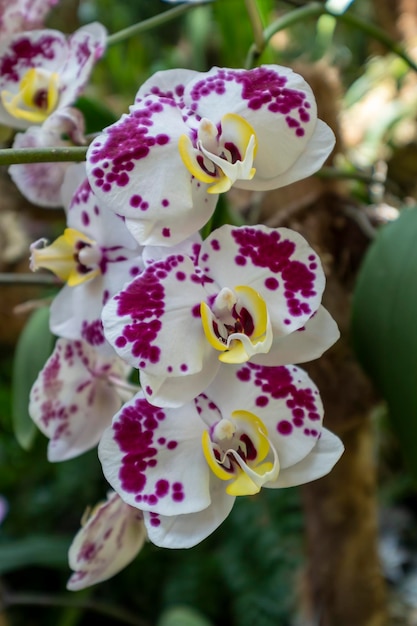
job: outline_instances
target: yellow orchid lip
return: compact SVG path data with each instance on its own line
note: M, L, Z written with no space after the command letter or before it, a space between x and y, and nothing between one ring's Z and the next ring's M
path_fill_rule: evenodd
M59 94L59 77L58 73L51 72L38 68L32 68L25 73L19 84L19 90L17 95L3 89L0 95L1 101L5 109L12 117L24 120L31 123L40 124L44 122L47 118L55 109L57 105Z
M51 245L45 246L46 240L40 240L31 245L31 270L35 271L40 268L44 268L51 271L70 286L75 286L90 280L100 274L100 270L99 265L101 254L94 241L82 233L72 228L66 228L63 235L60 235Z
M189 136L185 134L180 137L178 145L180 155L185 166L197 180L210 185L207 189L207 193L216 194L227 192L237 180L251 180L256 172L253 163L257 149L256 133L250 124L242 117L233 113L228 113L221 118L221 131L220 136L215 125L207 119L201 120L195 147Z
M232 412L231 419L223 419L212 428L211 435L207 430L202 433L202 445L203 453L209 467L216 477L227 482L226 491L231 496L252 495L259 492L261 488L266 482L276 480L279 472L279 462L277 454L270 442L266 426L259 417L250 412L242 410Z
M249 286L237 286L232 290L225 288L221 290L215 300L212 308L205 302L201 302L200 311L203 329L206 338L212 347L220 352L218 359L225 363L242 363L247 361L255 354L268 352L272 343L272 331L267 307L265 302L259 293Z

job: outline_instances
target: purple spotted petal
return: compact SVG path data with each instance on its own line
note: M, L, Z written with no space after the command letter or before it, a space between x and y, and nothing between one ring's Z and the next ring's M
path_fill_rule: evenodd
M267 354L257 354L251 360L255 363L268 366L277 365L283 365L291 363L302 363L313 360L318 358L339 339L340 333L336 323L329 313L324 307L320 306L315 314L307 321L305 325L288 335L282 336L276 335L270 350Z
M61 189L69 163L55 162L51 163L40 163L14 164L9 167L9 174L23 196L34 204L46 208L57 208L61 206ZM18 133L13 144L13 148L67 147L70 143L62 139L60 135L54 132L48 132L40 127L32 126L23 133Z
M183 515L165 516L152 512L144 512L144 521L150 541L160 547L177 549L193 547L202 541L217 529L229 514L235 501L235 497L228 495L224 488L224 484L213 476L210 487L212 501L210 505L202 511Z
M0 45L0 91L4 90L14 94L18 94L20 82L29 69L37 68L58 74L59 94L58 108L66 107L73 102L85 84L94 64L103 53L106 32L102 24L94 23L80 29L67 39L64 34L58 31L49 29L29 31L16 34ZM13 117L0 106L0 122L8 126L25 129L31 126L31 122Z
M53 208L62 206L62 188L69 169L74 166L70 163L51 162L53 163L46 163L13 164L9 168L9 172L13 180L20 191L31 203L47 208ZM70 137L73 143L84 143L84 119L80 111L70 107L66 107L52 114L41 127L32 126L23 133L17 133L12 148L21 148L66 147L73 144L67 140L61 139L64 134Z
M221 68L215 67L203 74L189 70L159 72L143 84L136 97L144 97L149 94L156 94L172 100L185 112L184 117L190 129L194 129L201 118L208 118L218 126L226 113L235 113L246 119L256 132L258 148L254 163L256 174L252 180L237 181L235 185L243 189L264 190L277 188L306 177L319 169L334 147L334 134L325 123L317 119L316 101L310 87L302 77L288 68L276 65L266 65L250 70Z
M149 404L140 392L115 415L112 426L105 431L99 446L99 455L106 479L127 503L147 511L154 511L162 515L177 515L203 510L210 504L209 469L204 457L201 445L201 437L204 427L193 404L189 404L177 409L162 409Z
M317 479L329 473L340 458L344 450L343 444L338 437L326 429L322 428L319 439L314 447L306 457L296 464L282 470L275 482L264 485L269 488L275 488L290 487L307 483Z
M254 163L257 172L250 188L257 188L256 184L258 180L263 182L261 188L269 189L267 181L272 180L287 170L296 161L307 145L314 131L317 118L315 99L311 89L302 77L288 68L274 65L266 65L250 70L219 68L215 67L188 83L185 88L184 100L189 106L192 102L196 107L196 112L202 117L207 117L216 124L225 113L234 113L243 117L252 125L257 137L258 148ZM333 141L329 147L328 154L333 146Z
M140 244L172 246L193 234L207 222L214 210L218 196L208 196L203 185L196 181L184 167L178 151L178 139L187 129L180 111L172 101L151 96L134 104L129 115L122 116L121 120L108 128L92 142L87 155L87 169L90 182L96 194L105 204L125 217L129 227Z
M105 51L106 39L106 30L104 26L98 22L94 22L83 27L74 32L68 39L68 51L66 61L59 70L60 74L60 99L59 108L67 106L73 102L82 90L87 82L94 65L101 57Z
M0 3L0 33L2 36L42 27L44 19L51 7L57 4L57 0L2 0Z
M266 367L248 363L242 366L230 366L222 368L218 375L206 392L207 396L217 405L224 416L236 410L246 410L255 414L263 421L268 430L268 436L277 452L281 470L297 463L309 454L315 445L320 434L323 415L323 407L317 388L305 372L296 366Z
M50 440L48 447L48 460L53 461L63 461L79 455L97 444L104 429L109 425L114 414L119 408L121 404L120 396L107 377L112 374L119 378L125 376L126 367L119 359L104 359L95 351L85 343L69 341L65 339L58 339L53 353L40 373L31 390L29 410L30 415L39 428Z
M70 568L75 570L67 584L67 588L72 591L80 590L108 579L115 575L132 561L143 546L146 536L142 513L136 509L124 503L118 495L112 492L108 497L107 501L97 506L85 524L76 535L70 547L68 556Z
M200 265L204 272L209 270L211 276L218 284L232 288L239 285L248 285L257 291L266 302L271 320L274 336L283 336L301 327L319 307L325 283L324 275L319 258L303 237L294 231L284 228L271 229L263 225L235 227L225 225L213 232L202 245L200 256Z
M36 68L41 68L53 73L65 63L68 50L65 36L57 30L36 30L17 34L0 44L0 92L4 90L13 93L18 93L20 81L29 69ZM0 106L0 123L10 127L26 129L33 124L24 120L17 119L8 114L1 104Z
M102 319L106 336L119 355L133 366L145 370L154 376L162 377L194 374L202 371L211 349L204 336L199 313L200 302L207 297L207 292L190 259L182 255L172 255L147 267L142 274L128 285L104 306Z
M144 371L140 373L142 387L145 395L150 403L163 407L177 407L194 399L198 394L203 392L215 377L221 367L217 352L210 349L207 343L207 352L204 359L204 367L200 372L193 374L187 374L187 372L179 376L153 376Z
M89 280L73 287L65 285L52 303L50 322L52 332L60 336L75 340L80 338L109 356L114 352L105 339L101 317L103 306L120 288L124 284L139 274L143 268L140 248L127 229L122 219L112 212L100 206L86 179L82 177L83 168L79 166L68 171L64 186L64 196L70 196L70 190L75 186L75 191L72 195L67 213L68 226L77 230L92 239L99 250L101 256L99 264L100 274ZM80 178L82 182L78 185Z
M201 236L198 232L175 246L170 246L169 251L169 255L181 255L190 257L196 265L197 264L198 258L200 252L202 240ZM142 257L145 265L150 265L154 262L165 259L167 255L167 248L164 246L158 246L150 245L144 247Z

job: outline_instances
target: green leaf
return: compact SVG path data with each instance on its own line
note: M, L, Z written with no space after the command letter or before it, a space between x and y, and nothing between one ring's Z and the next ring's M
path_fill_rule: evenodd
M157 626L212 626L212 623L210 622L198 612L190 608L186 607L178 606L166 610L162 615L158 621Z
M52 351L54 343L54 338L49 329L49 307L41 307L33 312L19 338L14 356L12 386L12 418L15 435L20 445L27 451L31 446L37 431L36 426L29 416L28 409L30 390L38 375Z
M13 541L9 539L5 542L0 542L0 575L15 570L30 566L44 566L63 569L68 568L68 559L67 554L71 541L71 537L52 537L49 535L39 535Z
M354 295L352 329L354 345L360 361L388 403L390 417L401 444L407 462L413 474L417 478L417 208L403 210L396 221L382 228L368 252L361 269Z

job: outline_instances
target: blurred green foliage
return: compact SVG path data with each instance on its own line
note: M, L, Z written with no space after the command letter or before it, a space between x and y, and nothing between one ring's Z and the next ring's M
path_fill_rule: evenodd
M49 464L46 459L46 440L39 435L29 453L21 449L14 436L11 415L11 357L5 353L0 362L0 492L8 501L10 510L0 529L0 573L13 601L8 615L13 626L85 626L96 618L97 607L116 606L130 612L141 625L176 626L204 626L206 619L217 626L290 626L296 609L298 578L303 560L303 518L298 490L264 490L259 496L239 499L229 517L219 530L199 546L190 550L168 551L148 544L135 561L115 578L88 591L62 596L69 573L66 562L66 551L85 508L103 498L107 488L95 450L73 460L58 464ZM126 111L141 83L156 71L178 67L205 70L215 64L242 67L254 38L243 0L218 0L212 4L197 7L169 23L110 47L95 69L87 94L77 103L86 115L88 132L95 133ZM339 68L347 94L344 107L352 107L368 94L380 77L392 72L400 85L408 70L398 58L382 59L376 73L375 63L368 61L369 41L361 32L326 16L301 22L278 35L262 54L261 62L293 63L323 60ZM156 0L86 0L80 4L79 23L99 20L113 33L167 10L170 6ZM396 108L388 120L386 115L375 132L368 135L373 157L378 158L387 141L396 148L392 126L398 119ZM275 0L258 0L264 26L294 8L291 3ZM374 333L360 341L365 361L382 339ZM237 219L228 207L220 203L211 226ZM48 595L43 606L24 606L23 592L36 592L41 596ZM370 1L355 2L353 9L363 18L372 20ZM371 201L367 185L359 182L354 194L363 201ZM104 613L99 616L102 626L124 622ZM363 290L364 308L370 312L368 286L373 285L372 276ZM380 308L386 307L388 292L380 294ZM398 115L414 115L413 110L403 108ZM346 170L354 170L353 162L346 162Z

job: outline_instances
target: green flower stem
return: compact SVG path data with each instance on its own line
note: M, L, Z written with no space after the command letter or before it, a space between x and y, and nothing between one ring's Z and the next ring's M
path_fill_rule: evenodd
M0 284L14 286L28 285L37 286L60 286L63 284L61 280L52 274L34 273L0 273Z
M250 68L255 64L272 37L277 33L295 24L308 19L321 17L319 16L327 14L348 25L358 29L384 45L407 63L410 68L417 72L417 65L400 44L394 41L382 30L371 23L366 21L350 12L339 14L329 10L321 3L313 2L308 5L293 10L269 25L263 32L263 45L261 49L256 41L249 50L246 62L246 67Z
M404 48L398 43L392 40L386 33L386 32L377 27L373 24L362 19L350 12L339 15L333 14L336 18L350 26L352 26L362 31L388 48L392 52L404 60L411 69L417 72L417 64L408 54ZM333 13L326 12L330 15Z
M124 608L88 599L80 600L75 595L57 595L53 596L35 593L16 593L7 591L3 593L3 597L0 603L0 610L15 606L24 606L65 607L77 608L105 616L115 621L113 623L126 624L133 626L149 626L148 623L132 614Z
M196 7L203 3L196 3L198 4L185 5L181 5L168 10L160 14L119 31L107 37L107 45L109 46L118 43L141 33L162 25Z
M247 68L253 67L256 62L269 42L273 35L297 23L310 18L316 18L325 13L324 5L314 2L308 5L298 8L291 11L275 21L267 27L265 29L263 33L263 45L260 49L254 42L250 48L247 56L246 63Z
M86 157L87 147L60 147L58 148L16 148L0 149L0 165L22 164L26 163L51 162L80 162L84 161Z
M259 51L259 55L263 51L265 47L264 38L263 26L262 22L256 2L256 0L245 0L246 7L250 22L251 22L254 38L254 46L257 51Z

